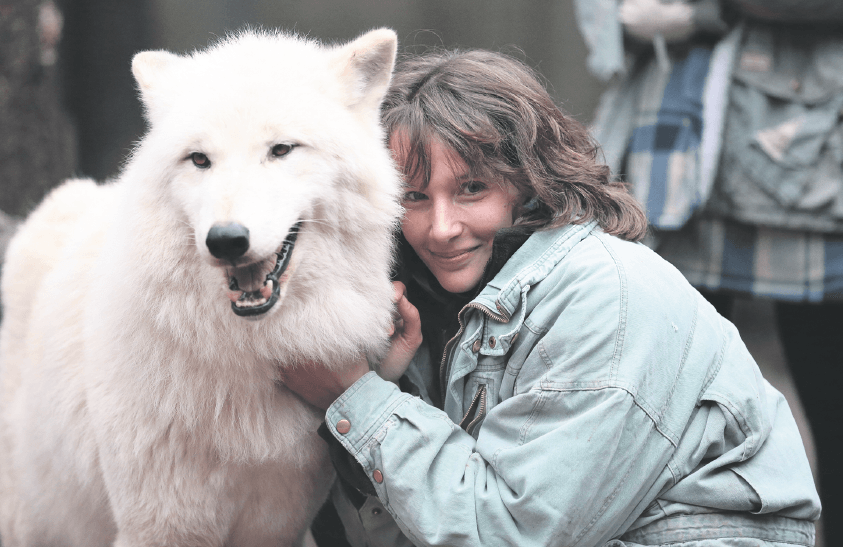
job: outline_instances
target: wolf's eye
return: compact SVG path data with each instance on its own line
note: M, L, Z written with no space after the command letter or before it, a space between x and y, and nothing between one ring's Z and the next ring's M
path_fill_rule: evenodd
M207 156L205 154L198 152L194 152L189 156L194 165L199 168L205 169L210 167L211 163Z
M273 157L282 157L290 153L294 147L294 145L288 144L275 144L271 149L271 153Z

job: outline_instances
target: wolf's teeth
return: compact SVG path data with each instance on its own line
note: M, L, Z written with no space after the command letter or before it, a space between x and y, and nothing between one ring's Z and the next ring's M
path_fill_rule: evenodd
M256 300L239 300L235 302L235 305L240 308L248 308L260 306L267 302L267 298L261 298Z

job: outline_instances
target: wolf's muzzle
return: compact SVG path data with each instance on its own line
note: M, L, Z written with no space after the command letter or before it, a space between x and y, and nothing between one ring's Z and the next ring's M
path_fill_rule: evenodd
M276 262L274 268L266 276L264 283L264 288L256 291L242 293L239 299L231 303L232 310L236 315L245 317L262 315L271 309L279 299L281 286L280 279L288 267L292 252L303 221L299 221L291 228L280 249L276 254ZM236 278L231 278L229 288L234 291L239 290Z

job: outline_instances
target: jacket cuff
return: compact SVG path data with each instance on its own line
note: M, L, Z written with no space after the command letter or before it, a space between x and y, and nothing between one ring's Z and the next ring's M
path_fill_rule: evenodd
M356 457L367 471L371 470L373 462L364 460L361 450L386 426L386 422L397 406L413 398L410 394L401 392L397 385L381 378L374 372L368 372L347 389L327 410L325 421L330 432L346 449Z

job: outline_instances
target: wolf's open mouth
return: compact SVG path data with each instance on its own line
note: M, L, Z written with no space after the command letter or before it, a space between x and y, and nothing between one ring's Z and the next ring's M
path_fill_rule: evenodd
M272 308L279 298L281 286L279 280L288 267L292 253L302 222L298 221L291 229L276 256L276 262L274 267L266 276L263 286L257 290L245 291L240 289L236 277L229 277L229 290L233 293L231 306L234 313L239 316L256 316L265 313ZM237 291L241 291L239 297L233 298Z

